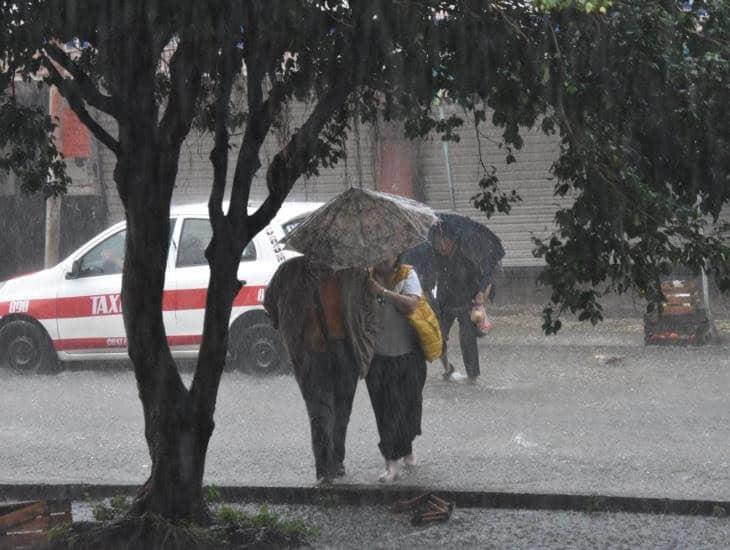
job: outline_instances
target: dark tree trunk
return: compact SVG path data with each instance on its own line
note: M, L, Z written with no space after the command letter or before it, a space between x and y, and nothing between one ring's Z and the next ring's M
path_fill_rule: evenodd
M207 511L202 489L208 443L213 431L216 394L225 361L228 321L235 296L240 288L236 272L244 243L234 247L231 229L217 233L220 253L211 253L210 306L206 309L205 334L195 379L189 391L183 383L169 348L163 321L163 294L170 233L169 216L181 145L195 116L202 75L215 60L219 46L200 33L197 23L182 22L180 29L168 20L156 28L149 18L152 12L146 2L134 2L119 11L115 24L125 32L116 32L112 41L110 30L101 24L99 39L104 48L112 47L106 94L101 92L60 49L46 48L58 63L73 74L74 79L66 79L52 62L45 63L52 79L81 120L117 157L114 177L127 219L126 253L122 284L123 317L145 423L145 434L152 464L150 476L135 501L131 514L155 513L170 520L206 521ZM157 101L160 56L173 37L178 37L174 53L167 66L171 86L165 102ZM118 124L118 137L107 132L87 111L86 102L112 116ZM221 21L228 21L229 10L223 10Z
M170 387L164 388L150 411L145 405L146 434L152 462L152 470L150 476L136 500L132 510L133 515L140 515L146 512L157 514L172 521L190 520L203 523L209 518L202 488L208 442L213 430L212 419L208 419L204 414L196 414L189 392L172 379Z
M183 383L169 349L163 319L162 301L170 233L169 218L171 191L175 180L178 155L176 151L164 151L154 146L154 136L146 140L141 138L138 143L148 143L146 147L134 147L119 161L118 170L123 174L127 232L125 264L122 288L123 309L130 357L133 363L144 414L146 438L151 458L151 473L132 509L134 515L151 512L172 520L187 520L204 521L207 517L202 485L208 442L213 430L212 411L201 408Z
M204 522L208 519L203 490L203 480L208 443L214 428L214 414L218 389L226 358L229 320L233 301L242 284L236 278L242 246L235 246L228 237L219 237L210 247L211 271L204 325L204 336L193 383L189 392L183 385L166 346L160 346L160 380L153 383L147 382L147 387L156 389L147 398L140 391L145 413L146 435L152 460L152 472L136 502L133 513L153 512L172 520L190 520ZM143 365L145 360L140 357L134 363Z

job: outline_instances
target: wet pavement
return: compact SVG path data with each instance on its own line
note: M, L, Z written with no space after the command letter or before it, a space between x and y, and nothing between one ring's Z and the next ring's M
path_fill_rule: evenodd
M456 509L448 523L411 527L408 515L394 515L385 506L360 506L268 505L269 512L287 520L298 519L319 530L319 534L311 540L313 548L360 549L460 548L561 549L609 548L616 549L682 549L725 550L730 539L730 518L650 515L643 514L554 512L515 510ZM73 517L77 520L92 520L92 503L74 503ZM260 511L260 504L233 505L251 516Z
M730 345L697 348L644 348L639 320L612 320L596 329L570 324L561 336L548 338L540 335L539 320L528 315L496 315L494 332L480 341L483 376L477 386L441 381L438 365L431 365L425 392L423 434L415 443L420 465L404 474L398 483L444 488L496 491L580 493L730 500ZM129 369L109 366L93 369L72 369L55 376L23 378L0 372L0 483L33 482L140 483L148 476L150 466L143 436L142 415L133 374ZM222 485L309 485L315 481L304 405L293 377L258 378L233 372L224 374L218 401L217 426L209 447L206 483ZM364 384L359 384L348 436L347 475L342 483L375 483L382 466L377 447L377 431ZM458 351L452 361L461 368Z

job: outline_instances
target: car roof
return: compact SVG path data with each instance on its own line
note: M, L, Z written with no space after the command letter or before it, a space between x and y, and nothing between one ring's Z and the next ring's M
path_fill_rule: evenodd
M288 201L283 203L281 208L275 217L273 221L287 221L292 218L311 212L323 205L323 202ZM171 207L171 215L176 216L208 216L208 203L197 203L178 205ZM249 203L249 211L255 210L261 203ZM228 209L228 204L226 201L223 205L224 212Z

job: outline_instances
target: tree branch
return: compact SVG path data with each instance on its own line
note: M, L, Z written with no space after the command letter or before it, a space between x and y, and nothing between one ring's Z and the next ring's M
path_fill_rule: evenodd
M73 78L80 94L89 105L116 118L118 114L118 110L113 98L102 93L88 75L59 47L52 43L48 43L44 48L46 56L66 70Z
M120 151L120 143L114 138L93 118L85 107L83 95L79 90L75 80L63 78L59 71L48 58L44 58L44 64L49 72L48 79L49 83L56 86L61 94L67 101L74 112L95 137L118 156Z
M333 115L341 109L352 89L351 80L346 74L337 80L321 98L305 123L290 139L286 146L274 156L268 168L266 178L269 194L263 203L249 219L248 225L251 234L255 234L262 230L275 216L297 179L303 174L317 149L319 134Z
M514 32L520 36L528 43L531 42L529 38L520 27L512 18L508 16L504 8L497 3L490 5L490 7L496 10L504 21L512 28ZM481 17L477 15L477 21Z
M222 49L221 69L220 73L221 81L218 97L216 99L214 147L210 154L210 158L214 171L213 183L208 205L209 213L213 227L223 218L222 202L224 198L228 168L228 157L230 133L228 127L228 118L230 110L230 97L236 73L236 67L240 66L241 58L236 52L236 48L232 43Z
M247 208L253 177L261 165L259 154L261 147L286 96L286 85L280 82L274 84L266 100L261 101L262 93L249 93L249 115L245 133L238 155L233 180L230 215L236 221L241 220L247 213ZM258 84L252 84L249 74L249 87L254 85L261 91L262 80L258 80ZM251 108L252 99L255 105Z
M197 99L200 91L201 77L202 46L193 40L183 36L170 62L170 72L171 88L168 103L160 123L160 133L162 142L171 145L179 145L187 135L194 117Z
M560 115L564 122L569 135L573 137L574 133L569 116L566 112L563 97L563 87L567 80L567 71L565 66L565 62L559 44L551 19L547 16L546 25L548 26L555 50L555 56L559 65L560 81L555 85L556 95L555 99L556 107Z

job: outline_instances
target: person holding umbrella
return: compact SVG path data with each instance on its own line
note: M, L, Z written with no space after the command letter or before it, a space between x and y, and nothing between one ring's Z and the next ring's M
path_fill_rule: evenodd
M405 254L405 261L414 265L419 274L423 273L424 288L429 295L436 287L436 309L441 320L442 333L445 340L442 360L445 370L444 376L447 380L453 372L453 367L448 362L446 352L446 342L449 332L455 321L459 322L459 340L465 369L470 383L475 383L480 374L480 363L477 343L478 331L470 316L473 305L482 305L493 296L492 274L505 254L500 239L485 226L465 216L448 212L437 212L438 222L431 231L430 244L415 247Z
M285 346L292 361L294 374L305 402L309 419L317 482L326 483L345 475L345 447L346 435L359 376L363 377L367 374L373 353L376 328L374 315L376 306L375 299L369 291L369 277L365 269L349 269L334 271L330 267L301 256L288 260L279 266L266 291L264 305L274 327L281 332Z
M413 451L413 442L416 436L421 434L422 394L427 372L426 360L414 328L408 318L418 307L422 292L418 276L411 266L401 264L395 254L391 254L383 261L374 266L371 272L370 290L378 299L378 330L375 341L375 353L366 380L380 438L379 447L385 461L386 469L379 479L383 482L392 482L398 477L401 458L407 466L415 466L416 460Z
M294 367L294 371L307 407L310 423L317 478L326 481L344 475L345 437L358 377L367 378L375 348L375 338L378 328L376 296L366 268L425 241L436 217L432 210L423 204L400 197L367 190L349 189L317 210L280 242L304 255L287 261L279 267L266 292L264 306L282 335Z

